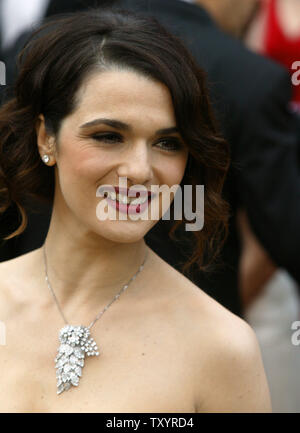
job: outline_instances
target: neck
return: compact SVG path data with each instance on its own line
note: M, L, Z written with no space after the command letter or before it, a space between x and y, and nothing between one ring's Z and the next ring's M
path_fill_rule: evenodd
M48 278L62 308L66 307L71 304L86 305L88 310L91 306L98 305L100 306L110 301L130 279L136 273L146 256L147 247L143 239L133 243L115 243L100 237L86 229L82 229L72 221L68 220L68 223L59 217L55 211L52 215L49 230L44 244L46 256ZM44 274L44 263L43 252L41 248L41 257L43 261L43 276Z

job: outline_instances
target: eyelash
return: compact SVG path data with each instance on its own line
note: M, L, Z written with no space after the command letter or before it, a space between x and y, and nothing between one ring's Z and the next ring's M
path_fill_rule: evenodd
M183 146L181 142L177 139L174 137L169 137L171 138L166 138L162 139L159 143L163 142L168 143L169 143L169 146L159 147L162 149L166 151L172 152L179 151ZM119 142L123 138L117 134L113 133L107 133L105 134L97 134L92 136L92 138L98 141L102 141L108 143L114 143ZM115 137L112 140L111 137Z

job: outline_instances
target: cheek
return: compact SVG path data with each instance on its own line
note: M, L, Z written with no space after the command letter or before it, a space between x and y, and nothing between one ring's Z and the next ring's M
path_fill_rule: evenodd
M187 162L187 155L185 155L175 158L169 158L169 160L168 161L164 161L164 163L161 167L161 172L163 179L163 183L168 185L171 186L175 184L180 184L181 181L184 175L185 170Z
M64 150L58 162L58 166L61 172L68 178L74 182L77 182L83 185L91 182L95 184L109 171L112 163L111 158L108 158L106 154L94 148L82 148L75 151L69 148Z

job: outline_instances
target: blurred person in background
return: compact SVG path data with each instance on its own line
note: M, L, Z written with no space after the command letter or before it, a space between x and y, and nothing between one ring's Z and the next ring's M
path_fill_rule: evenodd
M247 31L253 19L256 15L260 5L260 0L239 0L241 1L233 0L195 0L194 3L205 8L214 19L216 24L226 33L240 39Z
M197 0L196 3L203 5L211 14L220 28L230 35L245 42L248 47L279 62L290 70L290 75L294 73L291 67L300 55L300 0L245 0L237 2L236 0ZM239 269L239 284L244 312L263 291L264 286L276 272L278 268L251 228L247 214L244 209L239 209L237 221L242 246ZM293 100L295 104L300 95L300 86L293 86Z
M242 247L239 268L239 284L245 318L255 331L261 346L264 363L270 387L273 407L274 412L299 412L300 382L298 373L300 364L300 358L299 347L293 345L291 340L292 332L292 324L299 320L300 303L299 292L299 287L287 272L276 265L251 229L245 210L239 210L237 218ZM243 40L252 50L273 59L284 66L292 76L295 71L291 68L295 61L300 61L300 0L263 0L253 10L247 9L251 2L241 1L239 6L244 7L245 15L240 14L240 28L236 20L232 20L230 27L230 19L219 20L219 24L229 33ZM290 107L295 113L299 114L300 86L294 86Z
M300 66L300 0L260 0L260 5L249 26L245 35L245 43L252 49L275 60L284 66L289 70L292 77ZM300 81L299 84L293 86L292 108L300 114ZM294 64L299 61L299 66Z
M243 40L250 49L268 57L283 65L289 71L291 78L295 73L296 68L295 62L299 63L300 69L300 0L258 0L251 12L250 7L251 1L240 2L244 7L244 15L240 14L240 28L236 20L230 23L229 19L219 20L220 24L225 30ZM241 232L242 242L244 246L240 264L240 284L244 308L250 307L253 301L263 293L265 288L264 284L256 284L257 280L255 274L265 275L265 283L273 276L276 278L277 267L273 262L250 228L246 213L241 211L239 218L239 228ZM300 150L300 83L292 86L293 92L291 102L291 109L296 113L298 120L298 146ZM287 283L295 287L295 283L287 275ZM285 278L282 274L279 279Z

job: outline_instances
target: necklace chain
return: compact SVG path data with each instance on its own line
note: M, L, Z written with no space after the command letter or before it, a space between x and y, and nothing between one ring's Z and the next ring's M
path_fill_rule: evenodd
M130 284L137 276L143 269L146 261L147 259L147 254L148 256L147 252L145 258L143 262L140 266L138 270L113 298L95 318L90 324L87 328L90 329L95 323L104 313L112 304L115 301L119 298L122 293L123 292L127 289ZM49 289L51 292L55 302L62 317L64 321L67 326L69 324L67 320L64 315L56 296L52 287L50 283L48 275L47 266L46 251L45 244L44 242L43 251L44 259L45 275L45 279Z

